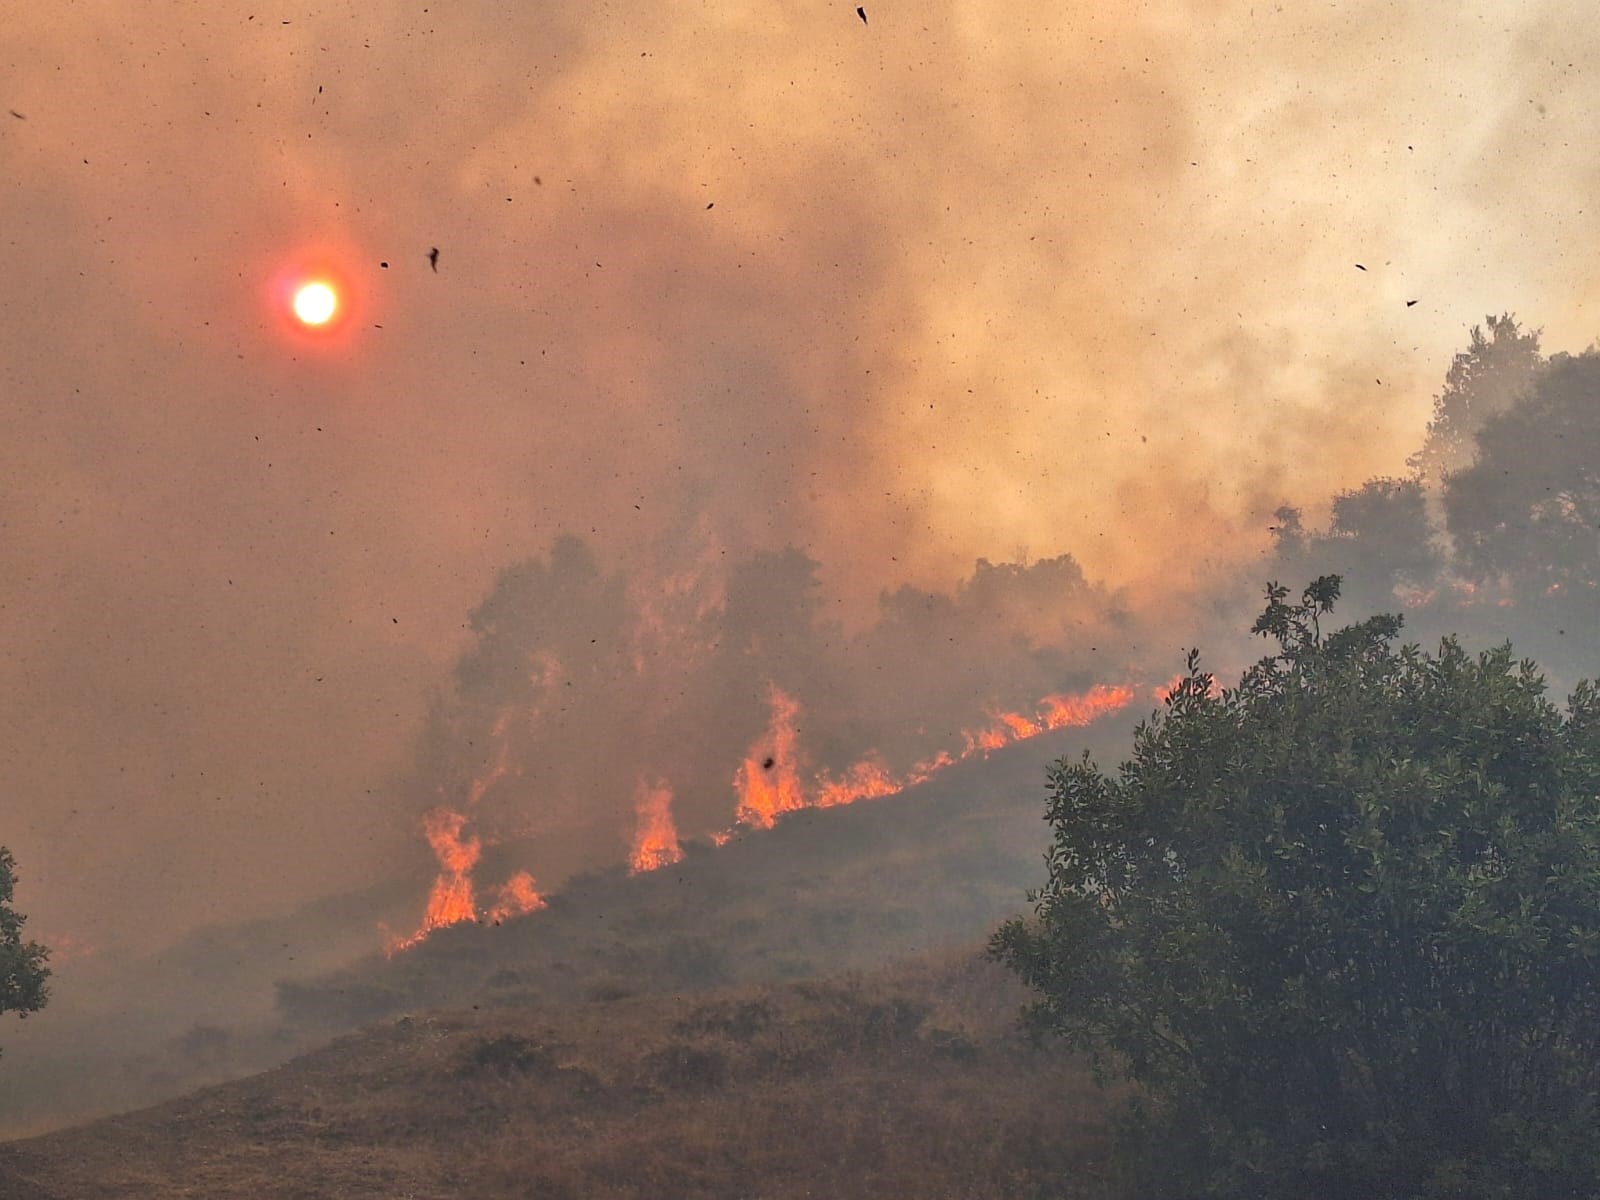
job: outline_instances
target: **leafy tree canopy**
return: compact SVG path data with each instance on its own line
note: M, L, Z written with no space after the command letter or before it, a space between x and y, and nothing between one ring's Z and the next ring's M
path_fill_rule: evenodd
M6 847L0 847L0 1014L12 1011L24 1016L41 1008L47 999L45 981L49 974L44 965L48 951L36 943L22 941L21 931L26 918L11 907L15 883L15 861Z
M1308 567L1340 575L1346 595L1368 611L1393 604L1396 587L1424 587L1434 580L1445 563L1428 516L1423 484L1417 479L1379 478L1370 479L1357 489L1340 492L1332 499L1330 523L1325 533L1305 530L1298 509L1286 506L1274 513L1279 524L1273 526L1275 565L1285 571L1309 574Z
M1108 777L1087 758L1051 769L1049 877L1032 920L1007 924L993 947L1037 992L1032 1018L1138 1084L1120 1140L1129 1186L1140 1197L1480 1197L1600 1195L1600 692L1581 684L1564 712L1548 701L1534 665L1513 662L1509 646L1474 657L1447 638L1435 654L1395 645L1401 619L1383 615L1331 633L1322 628L1340 589L1337 577L1320 578L1295 603L1275 584L1254 630L1278 645L1231 689L1219 689L1193 656L1165 708L1137 730L1133 758Z
M1488 420L1478 433L1475 464L1448 478L1444 497L1449 530L1455 542L1459 569L1473 578L1505 577L1526 595L1600 591L1600 448L1600 351L1554 357L1531 392L1510 409Z
M1543 364L1540 348L1540 329L1522 330L1513 315L1486 316L1486 325L1471 328L1469 348L1455 356L1441 392L1434 400L1434 414L1428 426L1423 446L1408 462L1421 477L1433 483L1472 463L1475 437L1487 419L1508 409L1532 384Z

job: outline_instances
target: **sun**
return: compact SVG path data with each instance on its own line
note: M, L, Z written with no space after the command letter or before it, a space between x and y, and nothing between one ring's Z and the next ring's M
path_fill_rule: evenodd
M295 316L303 325L315 327L327 324L336 313L339 305L339 297L331 285L321 281L313 281L300 286L294 293L292 305Z

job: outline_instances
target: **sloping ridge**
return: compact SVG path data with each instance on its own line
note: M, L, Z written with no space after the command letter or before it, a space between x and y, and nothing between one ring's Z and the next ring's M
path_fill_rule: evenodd
M68 1163L89 1153L73 1145L116 1146L136 1156L211 1112L239 1111L227 1097L302 1087L301 1065L315 1062L326 1087L336 1062L365 1078L364 1054L385 1052L382 1032L449 1006L469 1041L478 1022L511 1022L519 1038L533 1037L518 1021L546 1021L545 1033L591 1014L639 1014L633 1033L618 1025L613 1034L662 1049L660 1023L694 998L818 986L807 982L920 958L923 964L982 941L999 920L1024 908L1024 890L1043 878L1045 766L1089 743L1104 760L1126 745L1126 723L1102 722L1099 729L1060 731L960 765L906 793L841 808L793 813L773 830L744 833L725 846L691 845L683 863L634 877L619 867L581 875L552 897L549 909L495 927L469 925L439 931L418 947L388 960L375 954L336 972L279 983L277 1059L351 1029L369 1027L283 1067L106 1122L0 1146L0 1196L25 1200L31 1188L43 1200L145 1192L85 1191L87 1175L55 1197L61 1176L40 1167L12 1180L20 1164ZM903 1048L945 1062L944 1025L923 1021ZM489 869L516 864L526 847L497 847ZM177 1188L169 1170L157 1195L235 1194ZM259 1120L227 1126L247 1141L261 1133ZM305 1190L256 1193L311 1196L367 1193ZM935 1010L942 1001L919 993L910 1002ZM1020 998L1007 994L1005 1031ZM272 1134L266 1142L293 1144L298 1136ZM629 1071L652 1071L640 1058ZM404 1120L445 1120L438 1113ZM305 1128L320 1127L309 1109ZM231 1144L216 1125L218 1146Z
M968 954L862 977L742 988L700 997L658 996L554 1008L433 1011L383 1021L270 1071L127 1115L0 1147L0 1194L11 1200L163 1200L173 1197L333 1200L696 1197L928 1197L982 1195L993 1199L1085 1195L1103 1155L1103 1104L1079 1066L1059 1050L1031 1045L1015 1028L1020 991L998 968Z
M475 1002L515 1004L572 1002L610 993L667 993L816 976L972 943L1024 906L1026 889L1043 881L1045 767L1070 746L1083 746L1085 730L1072 730L1009 747L984 760L968 761L898 795L842 807L791 812L772 830L742 832L723 847L691 842L682 863L632 877L620 866L579 875L550 898L548 908L499 926L464 924L437 931L419 945L386 960L376 954L331 974L279 984L279 1012L294 1025L338 1031L415 1008ZM489 877L521 865L522 848L512 843L485 857ZM1120 748L1127 732L1101 733L1102 747Z

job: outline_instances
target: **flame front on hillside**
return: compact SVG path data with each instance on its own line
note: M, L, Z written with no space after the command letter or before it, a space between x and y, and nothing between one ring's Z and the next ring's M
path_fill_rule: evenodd
M1057 729L1087 725L1130 704L1136 692L1129 686L1100 684L1078 694L1052 694L1039 701L1032 715L1009 711L994 711L987 726L960 731L960 750L943 750L896 776L876 754L869 754L837 775L821 770L805 783L798 725L800 703L775 685L769 685L770 720L766 732L754 743L734 776L736 828L770 829L782 814L808 808L833 807L891 795L921 783L957 763ZM424 816L424 830L440 866L420 928L408 938L390 938L386 949L391 954L415 945L437 928L482 919L497 921L546 907L529 874L521 871L498 889L498 903L479 911L471 877L483 847L478 837L462 835L470 815L439 807ZM673 791L665 780L640 778L634 796L636 824L628 863L633 874L652 871L679 861L683 856L672 812ZM506 774L503 744L491 770L471 785L467 798L468 813L495 780ZM726 844L731 832L711 835L715 845ZM504 718L495 730L503 734Z
M923 782L956 763L1056 729L1086 725L1131 703L1135 690L1127 686L1097 685L1080 694L1053 694L1040 701L1033 716L1004 711L995 712L988 727L961 731L962 748L958 752L943 751L914 765L906 774L895 777L875 754L859 760L838 777L822 771L807 790L801 783L797 728L798 702L774 686L769 692L772 713L767 732L751 748L733 781L737 795L736 824L752 828L770 828L780 814L805 808L830 807L897 793Z

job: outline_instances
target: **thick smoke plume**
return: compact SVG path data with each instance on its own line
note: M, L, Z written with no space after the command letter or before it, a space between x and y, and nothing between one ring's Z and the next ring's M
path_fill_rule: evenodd
M1591 333L1592 160L1594 24L1578 4L1487 5L1449 21L1396 5L878 5L864 27L850 6L729 3L223 7L98 2L10 10L0 32L1 121L0 389L9 415L0 471L0 838L17 853L34 930L47 940L153 948L203 920L235 920L435 863L416 826L437 793L494 765L483 716L523 688L507 739L518 770L482 796L483 829L529 825L571 859L540 868L554 880L585 856L626 854L641 768L669 781L685 838L728 814L727 746L741 756L768 726L770 685L801 703L800 741L819 769L846 767L859 749L913 765L983 713L1142 667L1193 640L1262 550L1280 504L1320 531L1334 493L1407 470L1440 371L1478 313L1534 313L1553 345L1583 346ZM313 249L348 269L353 319L335 354L286 336L267 285ZM492 606L555 589L548 627L528 638ZM559 673L489 654L499 643L554 646Z

